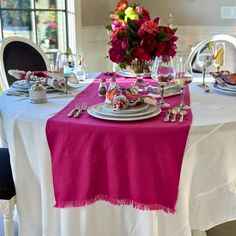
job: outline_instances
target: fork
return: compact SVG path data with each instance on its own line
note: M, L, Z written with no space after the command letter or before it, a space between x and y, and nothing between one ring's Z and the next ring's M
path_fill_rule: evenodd
M81 105L79 104L77 105L69 112L67 116L70 117L72 117L75 111L79 111L81 107Z
M74 116L76 118L80 116L78 115L80 115L82 111L86 111L88 106L87 103L83 103L80 109L76 112Z

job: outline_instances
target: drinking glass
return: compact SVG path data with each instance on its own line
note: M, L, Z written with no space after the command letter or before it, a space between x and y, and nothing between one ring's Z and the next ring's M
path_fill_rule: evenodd
M220 71L220 67L224 65L225 57L225 46L224 42L216 42L213 44L214 56L214 65L217 69L217 73L218 72Z
M202 72L203 80L202 84L197 85L200 87L202 87L204 88L209 86L205 83L205 79L206 73L207 68L211 66L213 62L213 51L208 49L204 50L200 49L197 54L197 60L196 58L197 65L201 67L202 68Z
M180 57L176 64L176 69L175 67L176 72L174 80L174 83L180 86L181 90L181 102L179 106L178 106L180 110L185 110L190 109L190 106L184 104L184 100L185 88L188 84L192 82L193 75L192 70L191 64L187 62L184 62L182 57Z
M153 64L152 69L151 75L152 79L159 83L160 85L160 93L161 97L160 101L158 105L163 108L168 107L171 105L169 104L164 102L164 87L172 80L173 80L175 74L174 71L173 62L172 57L165 55L163 56L158 57L160 58L156 58Z

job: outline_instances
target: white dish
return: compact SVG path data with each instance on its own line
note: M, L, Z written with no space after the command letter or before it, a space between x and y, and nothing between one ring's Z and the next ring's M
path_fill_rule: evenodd
M231 90L228 88L221 86L220 85L215 83L214 85L213 83L213 87L218 91L229 95L233 95L236 96L236 90Z
M101 115L116 117L122 117L120 118L127 117L133 117L142 116L150 114L156 110L156 106L154 105L149 105L146 110L135 112L137 113L122 113L114 112L113 110L107 109L104 105L104 103L100 103L100 104L93 105L90 109L91 109L97 113Z
M17 80L19 81L15 81L11 86L11 89L12 87L15 91L22 92L28 92L28 91L32 85L33 85L37 82L33 81L27 83L26 80ZM56 89L48 85L46 85L42 84L46 87L47 91L48 92L52 92L57 91Z
M149 104L142 103L137 105L128 107L127 109L123 110L114 111L111 104L102 103L105 110L106 108L108 112L118 114L132 114L144 111L145 110L149 107Z
M227 83L224 83L225 87L226 87L231 90L234 91L236 91L236 85L232 85Z
M88 114L96 118L107 120L116 121L135 121L148 119L156 116L160 114L161 113L161 109L160 107L156 107L156 109L151 113L146 115L142 115L133 117L118 117L106 115L104 115L97 113L94 109L90 108L94 106L92 106L87 109Z
M164 97L168 97L177 95L181 94L181 88L177 85L169 85L164 88ZM148 91L149 91L151 92L147 95L153 96L159 98L160 96L160 87L157 87L149 86Z
M132 78L136 77L136 75L126 70L119 70L121 71L117 72L117 75L125 77L129 77ZM144 77L150 77L151 75L151 73L148 73L144 74Z

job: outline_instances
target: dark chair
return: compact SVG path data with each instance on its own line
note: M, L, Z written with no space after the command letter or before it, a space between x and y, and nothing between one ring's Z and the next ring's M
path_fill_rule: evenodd
M14 36L3 39L0 43L0 74L1 76L0 81L1 86L4 91L9 88L16 79L7 73L9 69L15 69L27 71L44 71L49 69L49 62L46 55L39 46L35 44L31 41L25 38L18 36Z
M0 148L0 213L2 213L4 217L4 224L5 236L14 236L13 216L13 212L14 206L16 202L16 198L15 195L16 195L14 183L11 169L9 152L7 148Z

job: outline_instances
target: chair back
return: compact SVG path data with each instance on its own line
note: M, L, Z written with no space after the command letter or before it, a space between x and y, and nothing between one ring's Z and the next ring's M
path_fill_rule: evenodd
M9 88L16 79L8 74L8 70L13 69L28 71L44 71L49 69L49 62L47 57L40 47L31 41L25 38L18 36L13 36L3 39L0 43L0 84L3 90L4 91Z
M196 61L198 50L202 51L206 50L208 42L216 42L220 41L225 43L225 65L221 67L221 70L228 70L233 73L234 72L236 72L236 37L229 35L222 34L218 34L211 37L200 42L194 47L189 55L188 60L188 61L192 66L193 72L201 73L202 69L198 66ZM215 71L216 69L213 65L208 68L208 71Z

